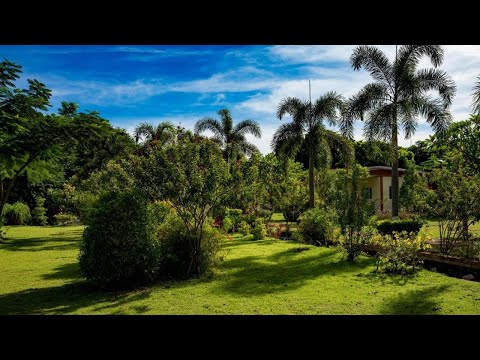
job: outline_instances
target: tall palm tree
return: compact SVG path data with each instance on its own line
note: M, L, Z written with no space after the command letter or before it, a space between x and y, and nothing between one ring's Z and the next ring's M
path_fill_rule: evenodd
M292 122L281 125L272 138L271 146L277 154L283 154L290 157L296 155L304 145L307 148L309 164L309 205L312 209L315 205L315 193L314 170L315 164L320 162L322 156L328 158L331 148L337 148L345 155L345 159L351 159L353 150L349 140L339 134L325 128L322 121L326 120L332 125L336 125L337 115L337 110L341 110L343 106L342 96L330 91L316 100L314 104L308 101L303 101L297 98L288 97L282 100L277 109L277 115L280 120L288 113L292 118Z
M397 218L399 211L398 148L398 130L402 129L407 140L413 135L417 127L417 116L424 116L436 133L443 132L452 120L451 114L448 110L456 91L455 83L447 73L436 68L442 64L444 55L442 47L438 45L403 45L398 50L392 63L381 50L373 46L359 46L355 48L351 57L351 64L355 71L363 67L371 74L375 82L368 84L349 100L340 127L343 133L351 137L353 136L353 122L358 119L365 121L364 134L367 140L380 140L391 143L392 155L392 215ZM428 56L434 68L417 70L418 63L422 56ZM437 91L440 98L432 98L428 92Z
M473 89L474 90L473 99L473 103L472 105L474 113L480 115L480 75L476 84Z
M198 121L195 125L194 132L197 135L209 129L214 135L212 139L220 145L224 151L224 157L227 161L229 170L231 162L237 154L241 154L250 155L259 150L255 146L246 140L246 134L251 134L257 138L261 138L261 129L257 122L250 120L244 120L233 126L233 121L229 109L223 109L217 112L220 117L220 121L212 118L206 117Z
M174 141L176 134L176 129L173 124L168 121L163 121L165 122L161 122L156 126L146 123L142 123L135 128L134 134L136 143L139 143L140 140L143 140L143 142L146 146L155 147L159 145L161 146L167 143Z

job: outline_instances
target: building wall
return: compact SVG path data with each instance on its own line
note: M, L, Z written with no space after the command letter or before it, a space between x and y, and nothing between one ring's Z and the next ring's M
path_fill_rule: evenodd
M380 204L380 177L376 176L375 177L371 177L367 179L367 187L372 187L372 197L375 204L375 208L378 212L381 209ZM392 201L389 197L389 188L391 185L391 176L383 176L383 211L392 211ZM401 187L403 183L403 177L399 177L399 186Z

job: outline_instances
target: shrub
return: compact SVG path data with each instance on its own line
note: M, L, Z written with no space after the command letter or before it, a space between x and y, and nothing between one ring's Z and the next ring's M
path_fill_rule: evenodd
M254 227L257 218L256 218L255 214L243 214L241 218L242 221L247 223L250 227Z
M87 279L100 286L121 288L126 287L132 287L153 281L158 275L160 256L160 248L158 240L155 235L155 229L152 212L145 198L134 190L123 193L107 193L101 196L94 211L90 214L88 226L85 230L81 244L79 257L81 271Z
M234 232L238 231L238 229L239 225L242 220L242 210L240 209L226 209L225 215L231 219L233 223L232 224L233 229L231 230Z
M404 231L408 233L412 232L416 234L418 233L423 225L423 221L417 218L411 218L413 219L387 220L381 220L376 223L376 227L379 232L384 235L390 235L395 232L400 233Z
M55 220L55 224L60 226L64 226L73 224L79 221L78 217L72 214L64 213L59 213L54 216Z
M395 274L405 274L410 270L414 271L422 262L418 255L418 251L430 248L430 244L427 244L428 237L424 234L419 234L412 232L408 233L404 231L400 233L395 232L391 235L377 236L373 242L381 247L378 253L379 261L376 267L385 272Z
M260 240L264 239L267 233L267 231L263 218L257 218L256 222L255 220L255 225L252 231L253 237L254 235L254 240Z
M273 214L273 212L269 210L265 209L258 209L256 212L257 217L259 217L263 218L265 223L267 223L270 221Z
M250 235L251 230L251 226L245 221L241 221L239 225L239 231L243 236L247 236Z
M13 204L6 204L3 211L4 223L6 225L27 225L31 220L31 216L30 209L27 204L21 202L17 202Z
M40 197L36 199L36 206L32 211L31 213L32 217L32 224L34 225L41 226L45 226L47 223L46 208L44 207L45 199Z
M157 234L160 245L160 276L164 278L185 278L189 276L192 259L191 248L189 242L189 236L184 223L176 214L172 213L166 217L165 221L159 225ZM214 228L209 224L204 223L202 243L200 255L199 254L202 274L211 272L212 267L221 261L220 250L220 242L222 237L218 230Z
M315 208L307 211L303 214L303 218L299 226L299 230L304 243L315 245L327 245L332 241L334 234L334 227L333 214L323 208Z
M228 217L224 217L222 223L222 227L225 233L228 233L231 229L232 231L233 225L234 223L232 219Z

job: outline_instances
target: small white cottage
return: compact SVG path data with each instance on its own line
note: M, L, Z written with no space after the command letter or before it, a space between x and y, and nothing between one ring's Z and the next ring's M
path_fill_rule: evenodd
M385 166L372 166L368 167L369 171L369 176L367 180L366 191L367 189L368 198L374 202L376 211L392 211L392 194L391 190L392 172L392 168ZM405 173L405 169L401 168L398 169L399 175L399 187L401 187L403 180L403 176Z

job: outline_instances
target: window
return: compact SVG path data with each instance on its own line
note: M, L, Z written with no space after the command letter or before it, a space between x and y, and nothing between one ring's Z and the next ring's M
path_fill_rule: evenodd
M393 187L389 186L389 199L392 199L392 188Z
M368 188L365 188L367 199L371 199L373 198L372 193L372 188L370 187L366 187Z

